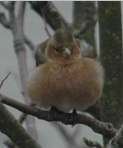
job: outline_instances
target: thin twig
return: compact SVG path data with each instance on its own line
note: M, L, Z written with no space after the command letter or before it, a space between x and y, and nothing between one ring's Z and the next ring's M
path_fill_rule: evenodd
M0 22L5 28L10 29L10 24L5 15L3 12L0 12Z
M0 85L0 90L1 88L3 85L3 84L8 77L11 73L9 72L6 76L1 82Z
M48 26L46 20L44 20L44 28L49 38L51 37L51 35L48 29Z

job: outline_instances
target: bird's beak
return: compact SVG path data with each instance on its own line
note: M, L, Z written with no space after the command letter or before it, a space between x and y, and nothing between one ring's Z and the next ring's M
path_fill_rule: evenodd
M65 50L63 52L63 57L69 57L71 53L71 50L69 48L65 48Z

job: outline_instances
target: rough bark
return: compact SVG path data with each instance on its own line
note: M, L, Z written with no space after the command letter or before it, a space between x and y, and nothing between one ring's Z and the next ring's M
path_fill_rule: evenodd
M123 107L122 88L122 74L123 76L122 69L123 65L122 64L122 43L121 16L121 9L120 2L116 1L111 1L113 2L98 2L99 8L99 14L100 34L100 40L101 54L101 58L105 71L105 84L104 89L103 96L100 103L102 121L109 122L111 122L114 126L114 127L118 128L121 126L123 119Z
M8 110L0 103L0 131L5 134L18 146L20 147L18 148L42 148L31 138L32 137L28 135L25 130L21 125Z

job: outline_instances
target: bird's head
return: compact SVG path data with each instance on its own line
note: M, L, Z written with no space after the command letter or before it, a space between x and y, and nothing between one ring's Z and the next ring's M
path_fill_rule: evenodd
M46 49L45 54L47 58L50 62L58 62L56 63L63 62L61 63L66 62L73 62L73 61L78 59L81 58L80 50L76 43L75 39L71 32L65 29L61 29L57 31L56 32L50 39L47 45Z

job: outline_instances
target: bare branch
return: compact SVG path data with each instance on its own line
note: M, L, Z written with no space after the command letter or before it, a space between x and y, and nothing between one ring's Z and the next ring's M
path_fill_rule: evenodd
M3 85L3 84L10 74L10 71L5 78L1 81L0 86L0 90L1 88Z
M51 1L51 5L56 9L57 13L58 14L60 19L61 19L62 22L64 27L66 28L70 28L70 25L60 13L59 11Z
M48 29L48 26L46 20L44 20L44 25L45 27L44 28L49 38L51 37L51 35Z
M26 52L25 44L24 43L24 39L23 28L24 12L25 6L25 2L22 1L17 3L19 3L19 8L17 12L17 18L15 15L15 8L14 6L15 2L9 2L10 7L9 12L11 26L11 30L13 35L14 48L17 58L19 70L21 82L22 89L22 93L24 97L26 104L29 104L30 101L26 92L26 83L25 85L27 78L28 71L27 69ZM35 130L34 121L33 117L28 116L26 119L26 125L28 133L30 133L30 136L31 134L33 138L36 138L36 134L37 135Z
M7 29L12 29L10 28L11 26L11 25L7 19L4 13L2 11L0 14L0 23ZM24 40L25 42L32 51L34 51L35 47L31 40L26 36L24 34Z
M30 3L34 11L35 11L43 18L44 18L43 13L45 16L46 22L48 23L53 30L55 30L64 26L65 28L69 28L69 26L70 26L59 12L52 3L47 1L48 2L44 1L41 2L37 1L39 2L34 1L36 2L32 1L34 2L31 1Z
M9 11L9 17L10 21L11 29L15 30L16 29L15 24L16 23L15 20L15 16L14 12L15 6L15 1L10 1L9 4L9 8L8 13Z
M5 28L10 29L10 24L5 15L3 12L0 12L0 22Z
M28 106L24 104L10 98L1 94L0 93L0 98L1 102L5 104L13 107L19 110L24 113L32 115L40 119L45 120L50 122L53 121L59 121L67 125L83 124L88 126L92 128L93 130L94 131L101 134L106 138L110 138L114 137L117 132L117 129L113 128L113 126L109 123L105 123L83 114L76 114L74 119L73 115L70 113L65 113L58 110L53 112L51 111L44 111L39 109L35 107Z
M87 138L84 137L83 139L86 145L90 147L91 148L105 148L103 146L96 141L92 141L87 139Z
M1 132L6 134L11 140L15 142L15 144L19 146L21 148L42 148L38 145L40 144L38 144L27 134L25 130L20 124L8 110L0 103L0 130ZM14 131L14 135L13 133Z
M73 33L75 37L79 37L77 36L81 35L86 32L86 31L91 25L91 21L89 20L85 20L82 24L80 28L78 29L80 30L75 30Z
M7 29L11 29L11 22L10 24L6 17L4 13L2 11L0 14L0 23ZM33 52L35 48L35 47L31 40L26 36L24 34L24 41Z
M18 122L22 124L26 118L28 114L24 113L22 113L19 118L18 121L20 121ZM37 106L35 104L31 102L31 103L28 105L32 107Z
M97 17L95 9L95 3L90 1L82 1L78 2L74 2L79 6L79 10L82 14L81 18L78 20L82 20L80 21L82 22L80 28L78 30L74 30L73 33L75 37L78 37L83 34L91 27L95 25L97 21ZM78 8L77 6L76 8ZM80 17L79 15L78 17Z
M4 140L4 144L9 148L19 148L9 139L5 141ZM19 123L22 124L26 118L27 116L28 115L24 113L23 112L18 120ZM33 103L31 103L30 106L35 106L35 104ZM36 139L37 139L37 138L36 137Z
M18 20L19 21L18 26L19 24L22 29L23 29L23 22L24 18L25 6L25 1L19 1L19 6L18 11L17 18L16 22ZM22 30L22 31L23 31L24 30Z
M18 18L22 20L23 20L24 16L25 8L25 1L21 1L20 3L19 1L19 5L17 17Z
M9 7L8 3L7 3L4 1L0 1L0 5L4 7L5 9L9 9Z
M25 84L27 76L27 71L26 56L26 50L24 44L23 26L23 15L18 18L15 17L14 10L15 9L13 4L11 1L10 6L11 6L9 11L11 23L11 30L13 35L14 47L15 52L17 57L19 69L21 80L22 87L23 91L23 94L25 94ZM19 7L20 7L19 11L21 10L24 11L24 8L20 8L23 7L24 3L21 3L20 1L19 5L20 3ZM17 12L19 13L21 12ZM23 11L22 13L24 13Z
M60 15L58 14L56 9L54 8L56 7L52 7L54 6L50 3L52 2L47 2L42 8L41 10L43 11L44 15L48 15L51 19L55 28L58 29L63 27L63 26Z

